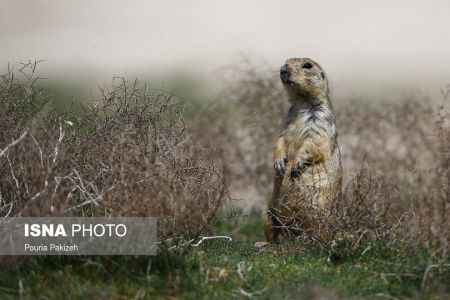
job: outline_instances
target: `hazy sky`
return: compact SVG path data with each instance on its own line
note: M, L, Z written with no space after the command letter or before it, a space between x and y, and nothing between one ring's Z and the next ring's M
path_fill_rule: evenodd
M29 59L45 59L44 70L84 74L100 77L129 72L144 72L178 66L211 70L227 64L239 62L240 52L264 62L276 71L287 57L310 57L318 61L327 71L336 89L338 94L363 94L367 91L413 89L434 93L441 87L450 83L450 1L385 0L369 1L356 0L344 1L320 1L206 0L202 1L170 0L146 0L124 1L100 0L0 0L0 70L8 64Z

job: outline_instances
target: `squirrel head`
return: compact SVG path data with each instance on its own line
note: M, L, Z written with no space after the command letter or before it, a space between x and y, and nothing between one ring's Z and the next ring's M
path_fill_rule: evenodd
M291 58L286 60L285 64L280 69L280 77L282 82L290 97L291 102L306 100L313 101L321 101L328 98L328 81L325 73L319 64L308 58Z

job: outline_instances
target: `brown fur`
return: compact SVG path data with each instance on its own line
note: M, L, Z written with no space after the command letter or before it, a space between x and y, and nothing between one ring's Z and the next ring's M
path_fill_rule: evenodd
M280 69L280 77L285 87L292 105L286 117L282 132L276 143L274 155L274 164L277 175L275 179L273 195L269 203L268 216L264 226L266 241L276 241L280 232L297 235L309 233L325 241L330 238L325 228L319 227L315 221L317 217L328 220L331 227L334 220L327 214L327 207L340 197L341 193L342 170L335 123L335 117L328 93L328 83L325 73L319 65L310 59L306 58L292 58L287 60L285 65Z

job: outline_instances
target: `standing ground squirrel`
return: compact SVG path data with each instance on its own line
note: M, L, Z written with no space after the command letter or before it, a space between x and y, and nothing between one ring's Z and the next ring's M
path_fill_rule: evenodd
M273 195L269 203L267 220L264 225L265 238L269 242L276 241L280 232L293 233L297 236L304 233L313 232L322 239L326 239L322 224L317 224L309 214L318 214L310 208L324 208L341 196L342 172L340 152L337 142L337 135L335 123L335 116L328 92L328 81L325 73L317 63L307 58L289 58L280 70L280 77L289 97L291 105L284 122L282 132L277 140L274 155L274 166L276 173Z

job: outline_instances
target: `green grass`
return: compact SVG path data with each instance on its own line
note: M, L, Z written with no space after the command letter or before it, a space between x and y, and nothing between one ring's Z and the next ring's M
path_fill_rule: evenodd
M253 241L261 239L260 216L250 216L239 222L233 221L222 222L217 228L217 233L230 233L236 239L232 242L217 240L206 241L198 248L193 248L188 251L162 254L154 257L36 257L15 263L7 262L0 273L0 298L18 298L21 293L24 299L47 298L51 299L126 298L142 299L153 298L216 299L245 298L251 295L263 299L274 299L297 298L310 299L316 296L326 298L341 297L372 298L378 296L402 298L409 297L431 298L439 296L439 288L420 290L421 272L415 273L403 266L404 256L401 252L381 248L368 251L362 256L357 253L347 255L337 264L327 263L327 254L317 249L305 250L301 244L285 243L269 246L261 250L253 247ZM21 281L22 289L18 288Z

